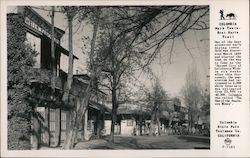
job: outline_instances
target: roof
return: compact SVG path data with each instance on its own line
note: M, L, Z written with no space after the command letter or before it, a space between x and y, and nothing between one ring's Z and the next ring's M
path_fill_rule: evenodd
M144 107L139 105L131 104L122 104L118 107L117 112L117 114L143 114L145 115L149 114L149 110L148 112L147 109Z
M74 76L78 78L80 78L84 80L90 80L90 77L86 74L75 74Z
M88 84L90 80L90 76L86 74L77 74L73 75L75 78L84 83ZM107 94L99 89L98 88L98 92L102 93L103 95L107 95Z
M89 106L95 109L100 110L104 110L102 111L110 113L111 111L111 109L107 108L108 107L104 105L96 102L94 101L89 101Z
M161 114L161 118L165 118L169 119L170 117L170 115L168 111L162 111Z

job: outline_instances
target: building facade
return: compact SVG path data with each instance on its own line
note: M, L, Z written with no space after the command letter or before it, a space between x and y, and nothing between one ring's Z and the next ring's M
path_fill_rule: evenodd
M77 75L73 76L73 81L71 91L70 89L69 103L65 104L61 101L64 90L64 86L67 81L67 73L66 73L60 69L62 56L68 56L69 52L60 45L61 39L65 32L57 27L54 27L54 33L55 57L54 62L52 62L51 49L51 45L52 37L51 33L52 25L30 7L24 6L18 6L15 13L9 13L7 16L8 27L11 26L11 20L19 19L21 25L26 33L26 42L31 48L37 52L36 60L33 70L34 77L30 81L30 85L32 89L32 97L28 98L30 103L33 108L33 112L31 117L31 145L33 149L38 149L42 146L55 147L62 145L66 138L66 131L70 128L71 112L75 107L74 100L78 97L84 97L84 91L88 85L88 79L86 79L86 75ZM104 108L105 92L97 91L92 97L88 108L80 125L77 138L79 142L90 138L87 138L93 136L99 137L101 135L101 131L104 127L105 113L108 111ZM52 72L52 68L56 69L55 88L52 92L51 80ZM75 55L72 60L78 59Z

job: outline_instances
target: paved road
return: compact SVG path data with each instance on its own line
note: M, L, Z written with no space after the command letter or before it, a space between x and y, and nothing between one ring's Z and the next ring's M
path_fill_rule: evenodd
M81 142L77 144L76 143L75 149L209 149L210 145L210 139L207 137L189 136L169 135L166 135L162 136L115 136L115 142L111 143L106 140L102 139L93 140L86 142Z

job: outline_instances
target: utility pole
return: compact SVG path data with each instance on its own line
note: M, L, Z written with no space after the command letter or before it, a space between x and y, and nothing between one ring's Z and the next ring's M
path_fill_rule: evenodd
M54 18L55 10L54 6L52 6L51 21L52 26L51 29L51 52L52 68L52 98L55 90L55 88L56 82L55 84L56 72L56 67L55 52L55 46L54 41L55 37L54 28Z
M56 74L57 76L56 70L57 64L56 60L55 45L55 29L54 22L55 12L55 8L56 7L52 6L51 15L51 25L52 23L51 30L51 50L52 72L52 78L51 83L52 87L51 100L52 98L55 102L55 97L56 79ZM55 130L55 136L54 140L55 144L53 145L58 146L59 146L60 142L60 113L60 108L56 108L58 109L55 109L55 129L48 129L51 130Z

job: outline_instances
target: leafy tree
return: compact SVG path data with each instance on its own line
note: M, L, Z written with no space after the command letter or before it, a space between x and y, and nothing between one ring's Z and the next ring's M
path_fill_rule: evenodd
M27 99L30 95L31 90L29 84L29 77L33 75L31 75L31 68L34 63L34 58L36 54L26 43L25 45L26 32L23 25L24 23L24 18L20 15L7 15L7 50L8 66L7 70L8 84L8 149L13 150L17 150L30 149L30 140L31 128L30 130L31 122L31 116L32 108L29 103Z
M208 121L206 122L202 122L205 123L205 127L208 129L210 129L210 95L209 88L207 89L206 87L204 91L203 89L202 97L202 100L201 113L203 117ZM209 134L209 133L210 132L206 133Z
M201 107L202 99L202 91L199 76L197 69L196 70L195 66L191 66L193 67L189 68L186 74L186 79L185 84L182 89L182 93L184 100L185 103L188 108L188 112L189 130L191 130L194 126L197 118L197 114L199 113Z
M167 55L171 61L173 50L174 45L177 38L181 39L186 47L187 47L183 36L187 31L192 30L196 30L196 31L208 29L209 19L208 17L209 13L209 6L149 6L147 7L120 7L117 12L117 18L113 22L115 26L119 28L120 32L119 36L123 36L125 34L132 34L132 40L129 42L132 47L137 48L139 52L145 54L142 59L144 60L144 65L146 66L152 62L161 52L161 48L169 42L170 44L169 52L162 52L165 56ZM123 13L119 13L120 10Z
M113 114L113 121L115 121L115 115L120 99L117 99L117 92L123 92L119 94L124 94L121 87L125 87L127 80L133 71L140 69L146 70L147 66L156 58L156 55L160 53L161 48L165 45L167 41L173 41L172 47L168 53L171 59L172 50L175 38L180 37L187 31L191 29L200 30L207 29L207 17L209 9L208 6L172 6L126 7L122 6L118 7L79 7L62 7L69 21L69 32L72 33L72 25L70 21L77 15L82 18L78 19L82 22L90 14L93 19L93 35L91 41L89 55L89 72L90 80L89 85L84 92L84 98L78 98L74 103L76 108L73 112L72 123L72 127L67 136L64 147L66 149L72 148L78 127L82 117L86 111L91 93L90 93L95 86L98 77L102 74L106 74L106 77L112 79L109 84L112 88ZM72 35L69 35L69 73L63 99L65 103L69 102L69 92L71 88L73 69L73 60ZM100 37L104 40L99 40L97 45L95 40ZM102 31L98 32L99 27L108 32ZM103 68L108 68L107 73ZM128 64L131 67L125 68ZM96 64L98 60L101 64Z
M104 8L105 12L103 16L105 18L105 22L101 26L104 31L100 33L100 39L98 42L98 48L95 56L97 59L91 64L95 64L99 67L96 74L100 74L100 70L105 76L107 80L100 84L112 92L112 119L110 140L113 141L114 129L116 118L117 109L120 102L124 99L119 98L118 92L124 92L124 86L121 85L126 85L126 80L129 80L136 70L143 70L149 72L148 67L150 63L154 60L162 47L169 40L174 39L180 36L189 29L206 29L207 27L206 23L200 21L203 17L207 15L208 10L207 6L197 7L199 6L190 6L182 7L175 6L171 7L108 7ZM157 114L159 110L154 110ZM159 106L155 106L156 109ZM155 115L159 117L159 114Z
M161 135L161 128L160 119L160 115L162 111L162 110L166 110L171 114L172 112L171 107L167 107L169 106L169 101L170 101L169 97L168 97L166 92L160 84L159 80L156 80L155 85L154 83L152 91L147 94L147 99L149 107L149 108L151 111L151 116L150 131L150 135L154 135L155 131L155 127L159 128L158 129L158 134Z
M137 67L140 59L136 52L132 50L132 48L128 50L127 45L130 38L129 36L125 36L116 41L112 41L113 38L115 38L111 30L110 34L101 39L102 45L99 45L100 49L100 55L98 57L96 62L101 69L102 72L99 78L103 78L101 80L100 86L105 88L112 93L112 119L111 128L110 141L113 142L114 140L114 126L116 121L117 109L119 105L129 100L129 96L131 91L129 89L129 81L132 81L133 69Z
M68 7L63 7L63 12L65 13L68 20L69 34L69 60L68 73L67 84L66 84L62 100L67 104L70 100L69 93L73 80L73 37L72 26L73 28L72 22L74 18L74 17L78 16L79 21L82 22L88 15L92 13L92 18L96 19L93 23L93 35L91 41L91 49L89 54L90 62L91 63L93 63L95 43L97 31L98 31L99 21L100 8L98 7L78 7L74 6L72 7L66 6ZM64 149L72 149L75 143L79 126L88 107L89 101L91 97L93 88L95 87L94 85L96 77L95 69L96 68L91 65L90 72L90 79L89 83L87 87L82 93L85 97L77 97L74 102L74 107L75 107L71 112L71 128L68 129L66 135L66 139L63 146Z

